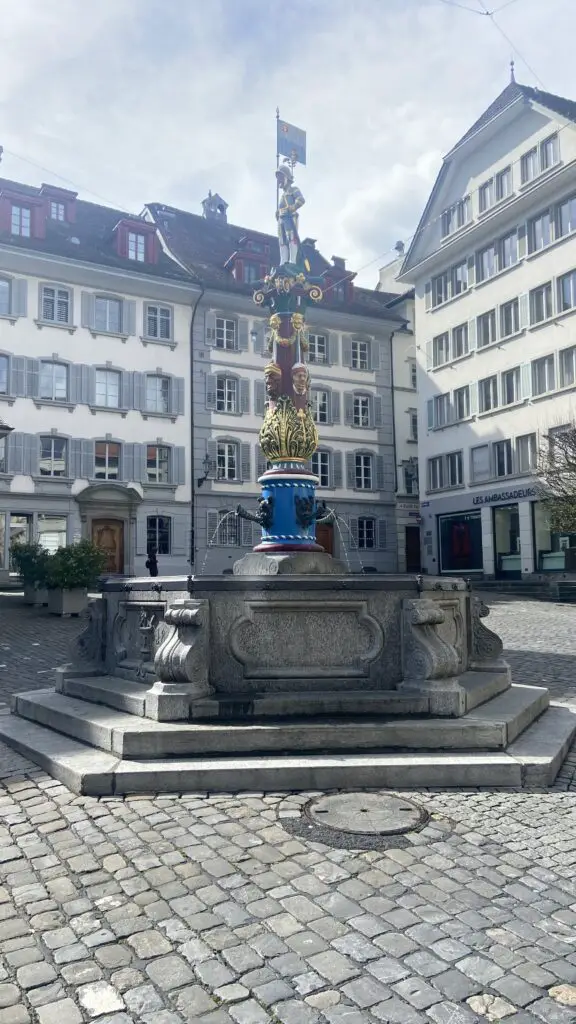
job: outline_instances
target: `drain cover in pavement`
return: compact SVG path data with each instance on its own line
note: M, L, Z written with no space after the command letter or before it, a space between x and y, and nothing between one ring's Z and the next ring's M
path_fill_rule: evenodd
M393 835L411 831L421 826L428 817L427 811L400 796L364 792L327 795L311 802L305 807L305 813L315 824L342 832L357 834Z

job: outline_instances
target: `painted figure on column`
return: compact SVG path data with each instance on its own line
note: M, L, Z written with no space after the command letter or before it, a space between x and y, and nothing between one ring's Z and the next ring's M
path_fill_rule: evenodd
M280 265L291 264L296 266L300 264L300 241L298 231L298 210L304 205L305 201L301 192L294 183L293 172L289 164L285 162L276 170L279 197L276 215L278 223L278 232L280 252Z

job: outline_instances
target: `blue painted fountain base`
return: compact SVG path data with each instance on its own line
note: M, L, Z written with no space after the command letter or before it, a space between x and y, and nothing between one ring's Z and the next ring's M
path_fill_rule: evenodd
M271 513L269 526L262 526L262 537L260 543L254 547L254 551L272 553L302 551L311 551L322 552L324 548L316 542L315 536L316 514L316 501L315 490L319 482L318 477L305 467L305 463L301 460L277 461L258 480L262 488L262 500L270 504Z

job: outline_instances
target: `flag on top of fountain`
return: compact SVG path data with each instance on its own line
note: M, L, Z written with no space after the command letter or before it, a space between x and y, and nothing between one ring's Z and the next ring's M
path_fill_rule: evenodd
M277 121L277 154L294 160L304 165L306 164L306 132L279 119Z

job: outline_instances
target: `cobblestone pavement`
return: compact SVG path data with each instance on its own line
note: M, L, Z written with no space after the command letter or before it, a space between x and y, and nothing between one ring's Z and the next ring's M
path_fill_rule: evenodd
M573 1024L576 1020L576 802L571 792L424 792L404 794L427 808L431 818L420 831L392 840L387 849L339 849L293 833L304 802L315 796L259 793L97 799L78 797L8 750L0 762L0 1024L208 1024L415 1024L419 1021L452 1024L502 1019L519 1024ZM529 602L496 601L490 622L512 647L511 626L516 630L512 655L532 673L537 654L558 683L554 659L565 658L559 695L570 698L570 624L576 610ZM28 635L40 637L39 666L46 653L37 612L15 614L14 631L36 621ZM78 624L57 622L50 631L78 629Z
M35 688L45 688L52 684L52 669L69 661L69 645L81 628L80 620L76 618L61 618L48 615L47 611L25 606L21 596L14 594L6 595L0 594L0 702L9 702L12 694Z

